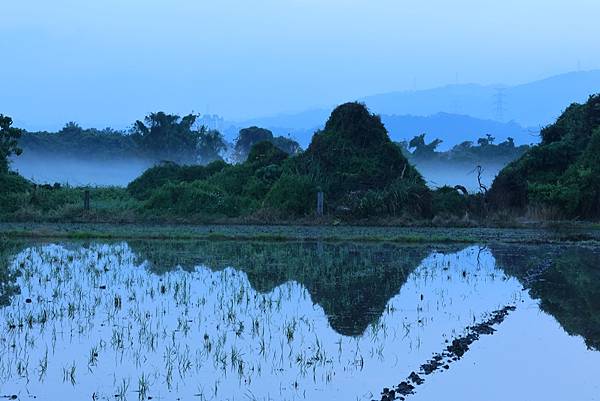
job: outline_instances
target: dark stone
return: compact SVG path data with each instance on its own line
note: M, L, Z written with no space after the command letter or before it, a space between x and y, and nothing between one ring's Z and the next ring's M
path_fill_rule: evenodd
M411 373L408 378L410 380L417 385L421 385L424 381L418 374L413 371Z

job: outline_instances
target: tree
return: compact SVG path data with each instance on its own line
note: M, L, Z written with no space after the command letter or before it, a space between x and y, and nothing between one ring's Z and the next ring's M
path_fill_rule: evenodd
M273 135L270 130L254 126L242 129L241 129L235 142L234 153L234 157L237 162L242 162L246 160L252 146L261 141L267 141L271 142L273 139Z
M156 112L145 117L144 122L137 120L133 127L133 137L147 157L153 160L160 161L171 161L184 164L191 164L197 162L197 144L199 136L199 131L192 129L198 115L191 114L181 117L177 115L167 114L163 112Z
M222 160L221 153L227 149L227 145L223 136L218 130L209 130L204 126L202 126L198 131L198 140L197 145L198 153L201 163L206 164L218 160Z
M496 138L490 135L491 134L486 134L486 136L478 139L477 141L479 145L483 147L486 146L491 145L494 143L495 139Z
M286 153L290 155L296 154L300 152L301 148L299 143L291 138L290 137L278 136L279 137L274 137L271 141L275 146Z
M0 172L7 172L9 167L9 158L13 155L19 155L22 153L22 149L18 145L18 141L22 134L22 130L12 127L12 120L10 117L0 114Z
M83 132L84 131L81 126L76 123L76 122L71 121L66 124L65 125L58 133L70 138L73 137L80 136Z
M254 126L242 129L241 129L235 143L234 152L234 157L237 162L244 162L247 158L252 147L257 143L265 141L271 143L284 152L291 155L299 152L301 148L298 142L288 137L279 136L274 137L272 132L267 129Z
M435 155L437 147L444 141L436 139L428 144L425 143L425 134L421 134L414 137L409 143L409 148L413 148L415 149L413 153L415 157L425 158L429 158Z

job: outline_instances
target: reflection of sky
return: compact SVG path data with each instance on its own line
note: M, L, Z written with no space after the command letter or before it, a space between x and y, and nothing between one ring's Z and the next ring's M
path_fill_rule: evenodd
M321 307L312 303L308 291L296 282L288 282L263 295L252 290L245 274L231 267L217 273L200 266L195 272L171 271L159 277L148 273L144 266L135 265L135 256L126 245L100 245L87 249L69 250L55 245L20 252L12 266L23 264L25 273L20 279L22 294L13 299L13 304L0 312L3 321L13 321L46 311L51 316L45 328L36 325L22 333L8 333L8 342L0 342L1 394L42 394L50 398L86 399L94 392L111 400L121 379L130 379L129 397L135 400L138 379L143 373L150 382L150 395L167 400L202 393L209 399L216 389L216 399L291 399L328 400L370 399L385 386L395 385L434 353L446 347L444 341L460 335L466 326L481 320L485 313L516 302L519 307L502 325L495 336L484 336L462 360L452 365L450 371L427 377L421 399L464 399L464 385L477 378L476 392L494 389L494 396L514 391L504 382L499 390L497 379L513 367L519 383L540 384L560 376L565 384L577 384L583 399L599 384L588 373L571 370L571 363L598 363L600 354L587 352L581 339L567 337L554 320L539 312L535 303L521 290L519 283L496 269L491 254L474 246L450 255L432 253L412 272L399 294L392 298L377 325L370 326L361 337L345 337L332 330ZM36 368L48 349L48 371L43 383L38 380ZM14 374L19 360L29 361L29 383ZM64 373L75 362L76 385L64 380ZM88 357L93 347L98 346L98 364L88 369ZM121 296L123 309L114 310L114 294ZM122 335L124 349L112 349ZM209 353L204 346L206 333L211 344ZM14 340L18 346L13 350L5 348ZM75 311L73 317L68 316L69 303ZM52 313L63 310L66 314L53 317ZM28 296L34 303L23 303ZM170 392L166 382L172 381Z
M472 348L459 363L453 364L450 370L444 374L431 376L411 400L422 401L443 399L448 400L484 400L488 401L527 400L561 401L568 400L600 400L600 379L598 375L598 367L600 363L600 353L587 350L582 337L568 336L554 318L540 311L534 301L524 295L525 301L502 325L494 336L483 336Z

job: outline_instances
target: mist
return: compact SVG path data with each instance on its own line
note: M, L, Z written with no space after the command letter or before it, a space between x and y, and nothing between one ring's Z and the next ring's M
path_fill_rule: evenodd
M445 186L451 186L462 185L471 193L480 192L480 187L476 169L477 165L457 164L449 162L429 161L419 161L414 164L426 181L428 186L433 189ZM489 189L496 176L505 165L501 163L481 163L482 170L481 175L481 183Z
M11 168L37 184L48 184L59 183L64 185L77 186L125 186L154 164L150 161L132 158L125 160L121 159L107 160L85 160L60 154L52 155L28 152L24 152L21 156L12 159Z

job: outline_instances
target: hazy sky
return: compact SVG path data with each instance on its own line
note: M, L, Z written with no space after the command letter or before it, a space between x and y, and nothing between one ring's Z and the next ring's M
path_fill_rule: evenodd
M122 126L156 109L182 113L193 111L217 113L231 119L265 115L333 104L370 94L462 82L517 84L576 69L600 68L599 0L213 0L0 0L0 113L12 115L18 123L37 128L51 128L72 119L87 125Z

